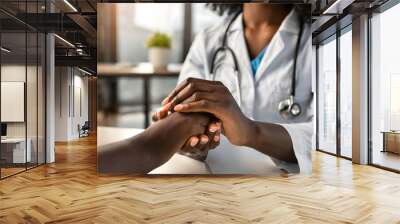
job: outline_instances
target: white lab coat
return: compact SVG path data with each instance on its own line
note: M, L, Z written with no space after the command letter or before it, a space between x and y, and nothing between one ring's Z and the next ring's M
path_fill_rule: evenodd
M240 106L243 113L251 119L257 121L281 124L287 131L291 137L298 164L290 164L271 158L277 166L285 169L290 172L311 173L312 167L311 155L313 128L313 100L311 74L311 61L312 49L310 25L305 24L298 57L296 77L296 92L295 101L302 105L302 115L292 120L283 120L278 111L278 105L281 100L287 99L290 93L294 54L299 33L299 22L297 12L293 11L286 17L269 44L267 50L255 75L253 76L243 30L242 15L239 15L233 23L228 33L227 43L234 51L238 60L240 74L241 102ZM184 62L179 79L179 83L189 77L205 79L213 79L210 74L211 58L217 48L221 46L222 40L229 18L221 24L205 29L197 35ZM231 92L237 102L239 96L231 57L220 54L216 63L218 67L214 79L221 81Z

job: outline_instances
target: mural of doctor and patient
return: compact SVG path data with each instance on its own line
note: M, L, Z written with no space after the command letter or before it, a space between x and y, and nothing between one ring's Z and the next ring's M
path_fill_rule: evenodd
M98 168L99 172L119 174L171 174L254 174L311 173L312 165L311 153L314 128L313 121L313 90L311 70L312 53L310 23L310 8L306 5L265 4L261 3L226 4L215 3L209 4L192 3L157 4L138 3L134 4L99 4L98 36L99 40L98 77Z

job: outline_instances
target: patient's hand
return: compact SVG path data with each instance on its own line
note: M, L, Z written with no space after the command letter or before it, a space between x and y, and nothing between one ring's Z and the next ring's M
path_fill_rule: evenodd
M220 141L221 127L221 122L216 120L212 120L207 126L205 132L199 135L192 136L187 140L182 148L181 147L180 153L191 157L192 158L202 161L206 159L209 150L213 150L218 146Z
M129 173L142 174L147 173L167 162L179 149L183 147L187 139L191 136L196 136L205 133L207 126L210 121L210 115L203 113L174 113L169 116L155 123L141 133L131 138L107 145L103 146L98 154L98 169L100 172L119 173Z
M215 149L219 144L220 140L221 128L221 122L210 115L212 119L211 119L205 132L198 135L194 135L189 138L185 143L181 149L179 153L187 155L195 159L200 160L205 160L207 156L209 150ZM157 121L166 118L170 112L169 109L172 108L171 103L168 103L158 110L153 116L153 121Z
M174 113L150 126L145 132L141 133L145 138L150 139L147 144L147 148L153 148L153 158L157 158L160 164L162 164L169 160L178 150L182 148L187 140L192 136L197 136L201 134L206 132L206 128L210 121L210 116L206 113L190 113L186 114L182 113Z

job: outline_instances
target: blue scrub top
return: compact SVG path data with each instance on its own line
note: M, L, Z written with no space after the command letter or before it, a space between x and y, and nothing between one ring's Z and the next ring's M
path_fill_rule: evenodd
M252 60L251 61L251 66L253 74L254 77L255 75L257 70L260 65L263 58L267 49L267 47L266 47L258 54L260 55L256 55L258 56Z

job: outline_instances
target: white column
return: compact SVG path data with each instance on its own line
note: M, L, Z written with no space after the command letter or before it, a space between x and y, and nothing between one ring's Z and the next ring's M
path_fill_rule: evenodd
M46 147L46 163L51 163L55 161L55 146L54 142L55 130L55 43L53 34L47 34L46 37L46 80Z
M352 62L353 66L352 92L353 97L352 104L352 148L353 146L352 155L352 159L354 163L363 164L368 164L368 88L368 15L363 15L353 20L352 27L353 34L352 35Z

